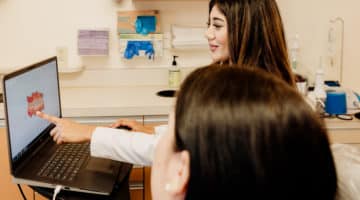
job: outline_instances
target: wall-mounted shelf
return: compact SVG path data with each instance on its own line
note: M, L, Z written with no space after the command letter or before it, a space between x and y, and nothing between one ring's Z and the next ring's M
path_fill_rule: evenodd
M73 67L61 68L58 69L59 73L74 73L82 71L84 68L84 66L77 66Z
M84 66L75 66L75 67L59 68L58 71L60 73L74 73L82 71L84 68ZM0 68L0 76L5 75L9 73L17 70L21 68Z

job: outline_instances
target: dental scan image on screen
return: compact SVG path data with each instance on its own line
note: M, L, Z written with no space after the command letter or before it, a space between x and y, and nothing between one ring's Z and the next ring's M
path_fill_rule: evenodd
M10 132L10 141L12 149L12 159L16 158L18 154L22 152L31 142L33 140L38 137L41 132L50 124L48 121L41 119L35 115L36 111L41 111L56 116L60 116L60 108L59 91L57 75L56 61L44 64L44 67L36 68L21 75L8 80L5 83L7 107L9 132Z

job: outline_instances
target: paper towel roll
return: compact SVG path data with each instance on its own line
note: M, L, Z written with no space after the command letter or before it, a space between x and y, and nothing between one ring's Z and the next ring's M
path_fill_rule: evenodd
M197 27L185 26L173 25L171 26L172 36L172 43L171 43L173 48L177 48L181 49L186 48L208 48L208 43L204 35L206 28L204 27Z

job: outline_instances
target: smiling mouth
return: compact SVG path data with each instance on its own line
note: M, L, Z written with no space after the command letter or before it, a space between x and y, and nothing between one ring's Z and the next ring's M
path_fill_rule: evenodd
M214 45L210 45L209 47L212 52L216 50L218 47L219 46Z

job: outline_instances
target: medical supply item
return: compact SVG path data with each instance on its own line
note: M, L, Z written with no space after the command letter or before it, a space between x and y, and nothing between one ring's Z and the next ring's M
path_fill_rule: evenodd
M145 51L145 55L150 59L154 59L154 53L155 55L154 48L152 42L148 41L128 41L124 54L124 57L127 59L132 59L135 55L137 56L141 55L139 53L139 51Z
M330 90L326 92L326 94L325 109L326 113L334 115L342 114L346 114L347 112L346 93L341 91L336 91Z
M121 11L117 12L117 30L118 34L137 34L146 35L150 33L161 33L160 24L160 12L157 10L133 10L129 11Z
M138 16L135 23L135 27L136 33L146 35L152 32L155 32L156 30L156 17L154 16Z
M179 56L175 56L174 54L172 64L170 68L169 67L168 83L170 88L177 88L179 86L180 82L180 68L178 67L176 59Z
M320 58L320 65L319 67L316 71L315 78L315 84L314 93L317 99L324 100L325 100L326 96L326 94L324 88L324 72L322 64L322 58Z
M83 56L107 56L109 53L109 30L95 29L80 29L82 30L78 30L78 55Z
M292 38L292 39L289 46L290 51L290 55L291 67L293 71L296 71L298 66L298 61L299 45L299 35L296 34L294 38Z

